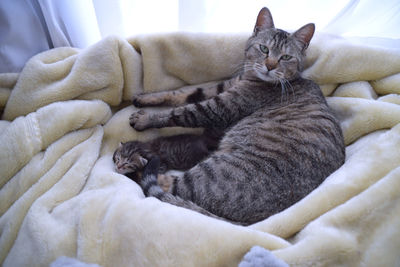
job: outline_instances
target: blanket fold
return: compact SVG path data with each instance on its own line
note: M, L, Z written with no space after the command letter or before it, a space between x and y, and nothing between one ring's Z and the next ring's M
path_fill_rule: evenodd
M61 256L76 258L83 262L111 266L235 266L253 246L261 246L291 266L398 266L400 245L400 151L400 70L400 47L393 46L393 40L364 41L317 33L308 50L306 67L303 76L316 81L321 87L329 105L335 112L342 126L347 147L345 164L309 195L291 207L254 225L243 227L221 221L144 196L140 186L126 177L115 172L112 155L119 142L133 140L145 141L163 135L172 135L187 132L197 133L202 129L164 128L137 132L129 126L129 116L136 108L126 103L137 93L170 90L178 87L221 80L235 73L240 66L247 34L208 34L175 33L133 37L127 40L116 37L109 37L86 49L59 48L46 51L33 57L19 74L0 74L0 106L3 110L0 130L0 266L47 266Z
M12 122L10 126L2 133L1 138L5 145L0 154L0 164L2 172L1 188L0 192L1 214L0 223L2 231L0 242L2 248L0 256L2 262L5 258L15 240L18 245L17 234L21 229L28 228L25 232L31 237L31 225L23 226L23 220L27 221L32 220L37 222L37 216L44 216L58 202L63 201L63 195L70 198L77 194L81 189L90 172L91 168L98 157L102 140L103 130L98 124L105 123L110 116L110 109L105 103L97 100L90 102L89 101L75 101L54 103L44 107L25 117L20 117ZM41 202L46 206L51 205L47 209L34 212L36 205ZM41 230L36 230L41 234L47 234L51 237L49 230L58 228L45 227ZM18 235L24 247L28 241ZM35 250L31 250L32 255L37 255ZM28 218L33 213L33 219ZM83 131L79 129L89 128ZM6 140L11 138L15 140Z
M63 47L47 51L34 56L26 65L21 73L4 110L3 119L11 120L21 115L25 115L45 105L58 101L73 99L99 99L111 105L118 105L123 100L131 99L135 90L142 90L141 82L142 77L140 56L126 41L116 37L109 37L83 51L68 47ZM96 64L100 58L102 63Z

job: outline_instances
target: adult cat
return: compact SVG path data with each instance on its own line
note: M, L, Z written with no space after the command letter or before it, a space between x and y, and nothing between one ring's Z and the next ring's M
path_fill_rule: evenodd
M221 140L218 149L206 159L175 179L168 192L161 190L156 181L158 162L157 158L152 159L145 168L141 184L146 195L156 197L163 201L242 224L250 224L264 219L290 206L304 197L323 182L325 178L344 163L345 149L342 133L338 122L326 102L317 84L300 77L306 51L315 29L314 24L308 24L291 34L274 27L272 16L267 8L263 8L258 15L254 31L246 44L244 67L239 76L210 88L198 88L188 92L178 91L136 96L133 103L139 106L196 102L164 111L150 113L140 110L131 115L129 124L137 130L174 126L219 128L225 130L225 134Z

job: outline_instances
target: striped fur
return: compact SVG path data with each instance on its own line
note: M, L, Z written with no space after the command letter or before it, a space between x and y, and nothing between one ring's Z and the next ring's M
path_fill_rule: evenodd
M156 156L152 158L146 166L143 173L143 178L141 184L143 191L146 196L153 196L171 204L181 207L193 210L199 212L208 216L224 220L224 218L221 218L211 213L192 202L183 199L177 196L174 196L170 194L165 192L158 184L158 179L159 180L157 176L159 172L160 162L160 158Z
M203 87L193 87L193 86L181 88L181 89L173 91L169 91L159 92L147 94L140 94L133 97L132 102L136 107L161 106L179 106L190 103L195 103L200 102L204 100L209 99L223 92L239 79L239 77L234 77L228 80L209 84Z
M210 216L217 216L239 224L251 224L266 218L292 205L304 197L323 182L325 178L344 163L345 153L344 141L338 121L328 106L318 86L313 82L300 77L305 50L314 32L314 25L308 24L292 34L274 28L272 18L268 10L264 8L260 12L254 32L248 41L245 53L245 60L242 73L218 90L218 86L207 92L214 92L214 96L201 97L205 90L196 90L186 95L187 101L191 99L196 101L169 110L155 113L137 112L131 115L130 122L135 129L140 130L172 126L217 128L226 131L217 150L206 159L185 172L183 176L175 179L168 192L163 192L154 181L157 167L150 163L144 168L153 178L146 177L141 184L148 196L153 196L172 204L192 209Z
M216 149L223 132L214 130L206 130L203 134L199 135L191 134L186 134L164 137L160 137L146 142L132 141L121 143L119 147L114 151L113 158L115 168L118 173L124 174L132 178L136 176L135 173L141 172L148 161L155 156L159 157L160 161L160 171L163 173L169 169L182 170L186 170L192 167L207 156ZM136 181L139 179L133 179Z

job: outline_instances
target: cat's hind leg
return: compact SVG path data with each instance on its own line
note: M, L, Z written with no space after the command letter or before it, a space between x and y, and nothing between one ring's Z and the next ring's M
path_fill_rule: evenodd
M143 173L141 184L144 194L148 197L155 197L164 202L166 202L176 206L181 207L195 211L208 216L214 218L230 222L230 221L221 217L215 215L206 210L201 207L190 201L185 200L168 192L165 192L159 185L157 179L160 160L158 157L153 157L148 163L145 167ZM236 222L232 222L233 223L237 224Z

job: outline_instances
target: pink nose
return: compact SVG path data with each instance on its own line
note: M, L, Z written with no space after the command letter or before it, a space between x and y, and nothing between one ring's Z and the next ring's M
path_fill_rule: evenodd
M278 61L270 58L268 58L265 60L265 64L269 71L275 69L277 67L278 63Z

